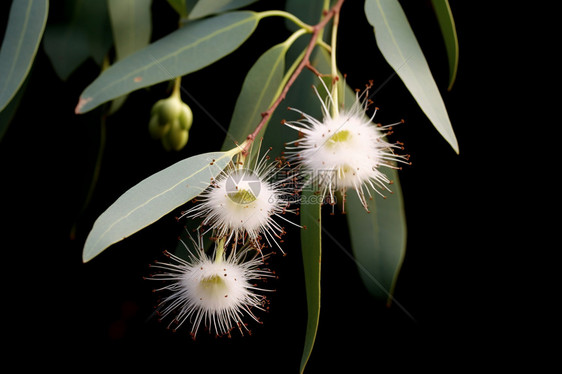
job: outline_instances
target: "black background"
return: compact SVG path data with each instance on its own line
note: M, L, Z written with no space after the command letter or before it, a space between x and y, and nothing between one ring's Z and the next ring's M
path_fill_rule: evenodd
M119 112L108 118L105 150L99 178L91 203L81 212L92 173L99 141L99 112L76 116L73 111L81 92L100 72L92 60L85 63L64 83L57 78L42 48L38 52L27 91L15 118L0 145L3 282L3 330L15 332L6 338L21 356L19 364L61 368L179 369L183 372L247 372L295 373L299 368L306 323L306 299L298 249L298 232L290 231L285 244L287 256L276 255L270 262L281 279L271 282L270 312L261 315L263 325L252 324L252 336L217 339L202 332L193 342L186 328L174 334L152 316L156 300L151 283L142 279L149 274L148 264L161 256L161 250L174 248L181 229L173 213L109 249L85 265L81 260L82 245L96 217L127 189L149 175L191 155L220 148L224 136L205 112L222 124L228 124L245 72L267 48L289 36L282 20L266 19L239 50L209 67L184 78L182 85L200 104L183 95L196 117L187 147L179 153L167 153L146 132L151 104L166 95L166 84L133 93ZM316 344L306 371L312 373L341 369L350 372L398 371L405 368L445 369L453 373L459 368L514 364L543 361L528 350L541 342L525 334L539 331L541 318L527 312L547 310L549 300L536 295L544 281L534 275L533 251L541 248L527 245L526 219L518 215L532 202L532 173L514 158L512 135L519 122L532 126L533 115L513 116L529 107L533 94L520 87L534 75L521 67L521 27L535 21L529 13L508 13L502 7L450 0L461 46L457 80L451 92L446 91L448 73L446 54L429 1L402 1L403 5L443 95L461 149L457 156L426 118L398 77L391 78L375 97L382 124L405 118L405 124L396 128L394 139L404 142L413 164L400 172L408 225L408 249L394 296L399 303L387 309L370 298L360 282L355 265L341 249L325 237L323 248L322 310ZM360 88L369 80L381 83L393 73L377 50L372 29L362 14L363 1L347 0L342 10L338 57L340 70L348 74L349 85ZM177 20L164 1L155 1L154 40L173 30ZM324 215L324 226L345 244L345 217ZM283 1L255 3L257 9L283 8ZM516 149L526 154L536 149L531 138ZM515 265L522 247L525 252L526 266ZM2 4L2 23L6 21L8 5ZM512 165L521 176L512 182Z

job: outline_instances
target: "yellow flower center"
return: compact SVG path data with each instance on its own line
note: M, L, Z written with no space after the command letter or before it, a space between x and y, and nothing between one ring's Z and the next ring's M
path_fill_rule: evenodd
M200 282L201 287L210 291L219 291L226 288L226 285L224 281L219 275L216 274L209 277L202 279Z
M351 133L347 130L342 130L337 132L329 138L328 143L330 145L334 145L338 143L344 142L349 140L351 136Z
M240 189L239 191L233 192L228 193L229 198L236 203L241 204L247 204L252 202L256 200L256 197L252 192L245 189Z

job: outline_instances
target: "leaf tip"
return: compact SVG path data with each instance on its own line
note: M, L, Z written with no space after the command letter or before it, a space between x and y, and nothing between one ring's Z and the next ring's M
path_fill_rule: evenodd
M85 250L84 249L82 256L82 262L85 263L89 262L94 256L93 256L88 252Z
M453 142L451 142L451 145L454 151L457 155L460 155L460 151L458 142L457 142L455 138Z
M80 114L84 113L83 109L84 105L85 105L91 101L92 101L92 98L90 97L85 98L81 97L80 97L79 101L75 109L75 114Z

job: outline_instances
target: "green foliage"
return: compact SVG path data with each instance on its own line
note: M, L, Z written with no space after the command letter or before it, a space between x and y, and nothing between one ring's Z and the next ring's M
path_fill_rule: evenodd
M449 67L449 81L448 90L450 91L452 88L456 78L458 68L459 52L459 47L455 24L452 12L448 0L432 0L432 4L434 8L435 12L443 37L447 52Z
M9 20L5 35L0 52L0 112L3 111L19 90L29 72L43 34L44 29L47 21L48 7L48 0L42 0L34 1L29 0L25 1L17 1L13 2L10 12Z
M301 205L301 224L303 228L301 235L301 245L302 251L308 314L303 355L301 361L301 373L303 372L313 349L319 323L321 294L320 290L321 286L321 255L322 247L321 209L321 205L318 201L318 194L309 189L302 192L302 198L305 203Z
M223 145L223 150L231 148L236 143L241 144L260 121L263 113L267 110L273 101L283 78L284 68L284 61L287 50L287 46L283 43L273 47L265 52L256 62L249 71L246 77L240 93L237 100L228 131L228 134Z
M449 117L441 96L422 51L403 11L397 0L365 0L365 12L368 20L374 28L378 47L386 60L393 68L438 131L449 143L458 154L458 144Z
M120 196L106 211L99 216L86 240L83 253L83 259L86 263L111 245L122 240L141 229L151 224L176 208L184 204L201 193L230 161L235 152L214 152L197 155L181 161L143 180Z
M130 92L184 75L198 70L220 59L239 47L254 30L258 22L258 15L253 12L233 12L215 17L191 23L155 42L143 49L117 62L105 71L83 91L76 109L76 113L84 113L103 103Z
M212 15L222 13L231 10L240 8L248 5L257 1L258 0L205 0L203 1L199 1L195 4L191 10L188 15L188 20L193 20L206 17Z
M46 28L43 43L44 49L50 60L57 75L63 80L67 80L74 71L91 57L100 67L112 44L111 26L106 1L65 0L64 4L69 14L61 23L49 23Z
M369 202L369 212L366 212L356 194L352 192L347 195L346 206L347 218L353 253L362 279L369 292L377 299L386 300L389 305L392 301L394 289L405 254L406 248L406 223L400 187L397 172L387 172L393 182L392 188L393 193L384 198L376 194Z

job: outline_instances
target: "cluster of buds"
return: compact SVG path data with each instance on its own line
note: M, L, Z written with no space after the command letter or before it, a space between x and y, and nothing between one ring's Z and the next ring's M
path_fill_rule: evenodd
M168 98L157 101L151 109L151 116L149 124L149 131L152 138L161 140L163 147L168 151L172 150L179 151L186 145L189 137L189 133L193 120L193 115L189 106L182 102L178 91L174 90L174 93Z

